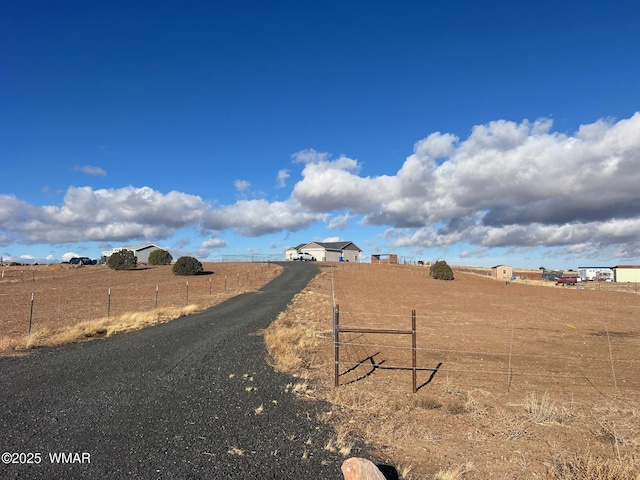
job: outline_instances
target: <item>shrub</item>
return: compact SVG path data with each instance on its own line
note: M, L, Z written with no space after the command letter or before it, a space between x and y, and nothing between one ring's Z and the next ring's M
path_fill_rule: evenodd
M107 264L111 269L118 270L126 270L133 269L137 267L137 259L135 256L133 251L125 249L119 251L112 254L109 258Z
M203 268L202 263L197 260L196 258L188 256L183 256L178 259L174 265L172 270L175 275L195 275L199 274L203 272Z
M435 279L444 280L453 280L454 278L453 272L450 266L443 259L434 263L430 268L430 276Z
M149 265L170 265L173 259L170 253L166 250L162 249L158 249L150 253L148 261Z

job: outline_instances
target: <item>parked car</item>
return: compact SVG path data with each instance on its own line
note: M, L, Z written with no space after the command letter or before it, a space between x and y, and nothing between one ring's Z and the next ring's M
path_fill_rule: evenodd
M556 279L556 285L574 285L577 283L578 279L577 277L559 277L557 278Z
M542 280L550 281L554 281L558 278L563 276L561 271L545 270L542 274Z
M296 256L294 256L293 260L306 261L316 261L316 258L314 257L310 254L306 252L301 252L303 253L300 253Z
M93 265L97 263L96 261L91 259L87 257L74 257L69 260L70 265L71 264L76 265Z

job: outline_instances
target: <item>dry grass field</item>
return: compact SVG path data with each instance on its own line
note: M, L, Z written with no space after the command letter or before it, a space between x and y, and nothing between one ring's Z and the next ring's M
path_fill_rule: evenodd
M273 264L255 263L203 263L205 274L196 276L177 276L172 273L171 266L142 266L132 271L114 271L105 266L78 266L63 264L15 267L2 267L0 282L0 354L11 354L41 345L56 345L129 331L197 312L244 292L256 290L280 273L281 267Z
M334 405L325 418L334 423L343 438L360 438L372 445L378 455L396 466L404 479L640 479L640 295L602 290L595 287L547 287L500 281L456 270L454 282L432 280L426 267L340 264L324 270L266 332L266 341L276 366L300 377L308 396L326 399ZM410 330L412 309L417 311L417 357L418 373L418 392L412 394L411 337L407 335L340 333L340 387L333 387L332 295L339 307L341 326Z

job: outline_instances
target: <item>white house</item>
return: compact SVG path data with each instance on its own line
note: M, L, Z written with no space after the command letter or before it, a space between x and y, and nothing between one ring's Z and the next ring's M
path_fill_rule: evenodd
M114 253L124 250L128 250L133 251L134 255L137 259L137 263L148 263L150 253L162 248L154 244L143 244L141 245L116 247L110 250L102 252L102 261L106 262L110 256Z
M362 250L352 242L348 241L346 242L314 242L302 244L295 247L288 248L285 252L285 256L287 260L291 260L299 253L305 252L310 254L319 261L340 262L338 261L356 262L360 262Z

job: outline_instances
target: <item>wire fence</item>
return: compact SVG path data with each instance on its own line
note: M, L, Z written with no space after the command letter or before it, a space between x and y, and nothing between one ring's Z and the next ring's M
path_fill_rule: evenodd
M349 309L343 305L361 305L345 287L341 289L332 284L333 309L339 304L340 335L336 335L336 322L334 317L334 348L338 353L335 367L340 385L356 382L365 378L378 379L387 387L402 377L409 390L413 355L420 371L417 386L418 390L431 382L434 378L463 379L476 385L489 385L509 391L537 387L567 391L575 391L585 388L601 392L640 389L640 361L637 356L640 327L633 319L609 315L604 319L596 317L570 323L562 319L539 318L535 320L496 315L484 318L461 315L459 319L439 317L428 311L415 311L416 349L400 335L382 334L363 330L411 328L412 314L410 308L398 307L395 313ZM397 370L407 370L406 376Z
M0 336L11 336L28 334L33 329L45 327L50 328L70 325L84 321L158 309L180 307L192 304L207 307L242 292L258 288L275 275L276 267L268 263L226 265L214 265L214 271L206 271L211 264L205 264L205 272L196 276L177 276L172 274L171 267L141 268L130 271L114 271L105 266L63 267L59 265L37 268L5 269L0 276L0 301L3 307L0 312Z
M429 382L435 375L472 377L483 383L502 384L507 391L532 382L541 382L558 386L586 387L598 390L625 388L640 389L640 360L635 359L638 345L636 339L612 335L606 322L602 323L600 332L588 334L555 334L549 330L541 330L533 337L528 328L508 320L482 323L487 332L455 333L447 322L438 322L426 315L416 315L416 346L414 351L406 340L397 335L387 335L356 331L378 325L397 327L410 324L411 315L383 315L376 313L340 311L341 325L350 325L340 336L336 346L340 350L339 361L336 367L339 371L340 384L350 383L375 374L384 369L412 371L411 355L416 355L418 369L432 372L417 383L419 388Z

